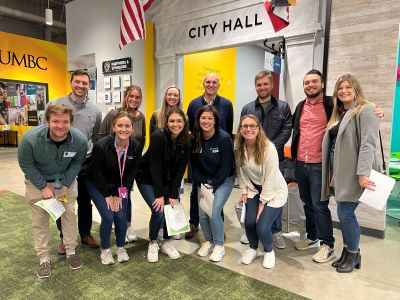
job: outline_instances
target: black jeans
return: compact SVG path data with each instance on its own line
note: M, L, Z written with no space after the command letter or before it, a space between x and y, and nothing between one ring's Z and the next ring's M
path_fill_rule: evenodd
M86 173L82 172L78 174L77 179L78 197L77 195L78 213L78 230L81 238L91 235L92 219L92 209L91 198L88 193L86 186ZM60 232L60 236L62 239L62 234L61 219L59 218L56 223L58 228Z

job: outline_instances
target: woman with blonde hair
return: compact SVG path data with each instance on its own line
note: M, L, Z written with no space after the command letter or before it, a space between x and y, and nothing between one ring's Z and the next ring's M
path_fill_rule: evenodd
M263 267L269 269L273 268L275 264L275 255L273 249L273 238L271 227L274 221L279 217L283 207L287 200L288 190L286 182L282 174L279 169L279 160L277 151L274 145L266 136L257 117L250 114L242 117L237 132L235 142L235 152L237 175L239 185L242 190L242 194L239 201L246 205L245 225L245 229L249 242L249 248L244 253L241 260L242 263L247 265L253 262L258 255L258 243L261 242L265 251L263 263Z
M150 120L150 125L149 132L150 136L157 128L162 128L165 123L167 114L171 108L178 108L182 110L181 92L179 88L175 85L171 85L166 89L162 103L161 108L153 113Z
M100 139L112 133L112 124L113 120L120 112L125 111L129 113L132 117L133 121L133 138L138 141L141 147L143 148L145 143L146 131L145 117L143 113L139 111L142 101L142 91L140 87L136 85L132 85L127 87L124 93L124 99L121 107L117 109L114 109L108 112L103 121L100 127L98 135L99 139ZM127 227L126 242L134 242L137 240L137 236L131 224L132 215L131 208L132 207L131 202L130 193L133 186L129 186L128 191L129 195L127 211Z
M352 272L354 268L360 269L361 265L361 257L359 248L360 234L360 228L355 213L361 195L365 188L373 190L376 184L368 178L372 169L381 170L376 155L376 143L379 131L379 120L374 113L375 105L367 101L363 91L356 77L346 73L338 79L335 85L333 98L334 108L323 139L322 150L322 201L328 201L333 194L337 203L337 212L340 222L343 239L343 249L341 257L331 265L340 273Z

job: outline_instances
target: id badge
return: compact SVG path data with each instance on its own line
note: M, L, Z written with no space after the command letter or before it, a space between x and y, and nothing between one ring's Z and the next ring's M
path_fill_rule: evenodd
M118 187L119 198L123 199L127 199L128 197L127 195L128 191L127 193L127 188L125 187Z

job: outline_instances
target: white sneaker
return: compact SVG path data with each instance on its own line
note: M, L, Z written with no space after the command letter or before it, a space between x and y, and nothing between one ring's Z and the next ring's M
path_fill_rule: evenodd
M225 253L223 245L216 245L215 244L214 249L210 257L210 261L214 262L218 262L221 261Z
M158 262L158 255L159 247L157 243L154 243L150 242L149 245L148 249L147 258L148 262L149 262L153 263Z
M268 269L272 269L275 265L275 254L273 249L271 252L267 252L264 254L263 267Z
M102 264L107 265L109 265L114 264L114 260L111 252L110 249L103 249L101 250L101 254L100 256Z
M129 259L129 257L126 250L122 247L118 247L116 252L117 256L117 260L119 263L123 263L128 261Z
M273 244L276 248L281 249L282 249L286 248L286 244L284 239L283 236L282 232L277 232L273 234Z
M249 240L248 239L246 233L243 233L240 238L240 242L243 244L249 244Z
M170 259L176 259L180 258L180 254L179 253L169 240L161 245L161 252L168 255Z
M176 240L180 240L182 237L182 235L180 234L175 234L177 235L173 235L173 238Z
M209 255L209 254L212 250L214 246L215 245L211 244L209 241L205 241L200 248L197 253L197 255L201 257L205 257Z
M134 227L129 227L127 228L126 237L126 241L127 243L136 242L138 238L133 228Z
M256 259L258 254L258 251L259 250L250 248L246 250L242 256L241 262L246 265L250 264Z

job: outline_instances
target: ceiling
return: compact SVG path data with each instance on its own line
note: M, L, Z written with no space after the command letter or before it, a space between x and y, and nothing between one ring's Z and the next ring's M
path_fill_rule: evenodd
M50 41L66 44L65 13L65 4L74 1L72 0L0 0L0 31L7 32ZM44 11L49 6L53 11L53 26L47 26L44 22Z

